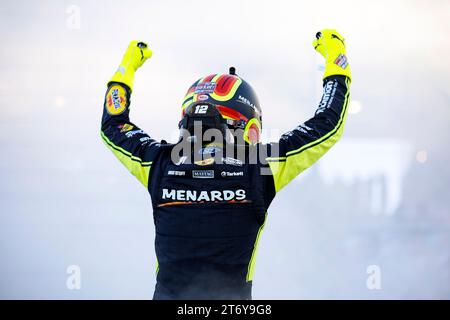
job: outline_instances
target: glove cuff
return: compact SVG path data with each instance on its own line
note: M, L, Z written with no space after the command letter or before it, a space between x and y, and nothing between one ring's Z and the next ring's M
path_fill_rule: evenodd
M131 92L133 89L133 81L134 83L135 70L132 68L128 68L122 64L121 64L115 73L110 80L109 79L108 85L113 82L125 84L130 90Z
M323 78L324 79L330 76L335 75L341 75L346 76L351 79L351 72L347 57L346 57L345 53L337 53L339 54L330 55L326 60L325 70Z

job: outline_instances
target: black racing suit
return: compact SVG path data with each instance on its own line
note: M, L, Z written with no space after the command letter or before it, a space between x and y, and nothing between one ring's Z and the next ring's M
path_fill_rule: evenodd
M314 117L282 136L278 142L247 147L247 155L244 161L231 157L223 157L221 161L202 161L195 163L178 159L175 164L170 155L175 145L155 141L129 120L130 91L124 84L110 83L106 96L101 129L101 136L106 144L120 160L149 191L152 201L155 230L155 247L158 264L154 299L251 299L251 288L258 241L266 220L268 208L276 193L304 170L312 165L339 139L343 132L349 98L349 79L344 76L330 76L324 80L324 93ZM126 107L119 114L108 112L112 98L119 99ZM251 148L257 148L257 161L250 161ZM124 97L117 97L117 85L123 87Z

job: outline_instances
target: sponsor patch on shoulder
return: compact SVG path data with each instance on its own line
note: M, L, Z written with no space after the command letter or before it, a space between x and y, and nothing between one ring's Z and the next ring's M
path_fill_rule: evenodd
M106 108L107 112L111 115L118 115L124 112L125 111L127 102L126 93L125 89L122 86L118 85L113 85L108 91L106 98Z
M128 138L130 138L137 134L144 134L146 133L142 130L140 129L136 129L138 130L130 131L126 132L125 135Z

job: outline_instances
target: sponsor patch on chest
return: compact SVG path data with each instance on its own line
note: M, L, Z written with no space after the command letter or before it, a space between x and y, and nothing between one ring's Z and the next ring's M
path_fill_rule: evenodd
M242 171L222 171L221 174L222 177L242 177L244 176L244 172Z
M208 191L204 190L200 191L196 190L172 189L162 188L162 199L167 200L189 202L204 202L227 201L242 201L246 199L246 192L244 189L230 190L212 190Z
M192 177L195 178L206 179L210 179L214 178L214 170L193 170L192 173Z

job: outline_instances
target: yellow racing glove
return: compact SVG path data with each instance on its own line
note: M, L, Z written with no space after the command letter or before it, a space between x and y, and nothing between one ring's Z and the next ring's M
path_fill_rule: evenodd
M137 41L131 41L123 57L119 67L113 76L108 83L115 82L122 83L128 86L132 92L133 86L133 82L135 73L138 68L142 66L145 61L152 56L152 51L148 47L146 43Z
M346 76L351 79L351 73L349 64L346 55L345 40L336 30L332 29L324 29L316 33L316 38L312 43L315 50L321 54L325 59L325 70L323 78L334 75L342 75Z

